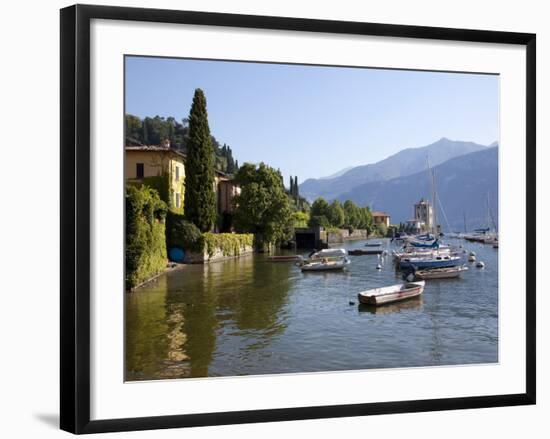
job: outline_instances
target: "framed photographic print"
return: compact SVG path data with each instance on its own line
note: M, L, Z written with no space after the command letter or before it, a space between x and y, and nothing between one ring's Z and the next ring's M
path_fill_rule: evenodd
M61 428L74 433L85 433L535 404L535 40L534 34L165 10L76 5L61 10Z

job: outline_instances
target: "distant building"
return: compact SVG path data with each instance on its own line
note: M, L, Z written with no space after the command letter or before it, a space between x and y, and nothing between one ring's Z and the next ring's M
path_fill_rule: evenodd
M385 224L386 228L390 226L390 215L384 212L378 211L373 211L372 214L374 225L377 226L381 224Z
M414 205L414 220L416 220L424 223L424 225L427 229L431 229L433 227L434 221L433 211L433 207L430 202L427 201L422 198L419 202Z
M185 183L185 154L170 148L170 144L167 140L162 146L125 146L125 161L124 165L125 173L125 180L138 183L149 180L149 185L158 190L160 195L169 206L176 211L183 211L184 181ZM168 187L160 189L158 185L153 183L154 177L163 177L167 175L168 183Z
M412 220L407 220L404 228L407 233L417 234L422 232L425 230L426 226L424 222L417 219L410 219Z
M215 183L216 190L217 196L217 211L219 214L230 213L233 211L233 198L241 192L240 187L235 184L233 180L228 177L225 173L216 170Z

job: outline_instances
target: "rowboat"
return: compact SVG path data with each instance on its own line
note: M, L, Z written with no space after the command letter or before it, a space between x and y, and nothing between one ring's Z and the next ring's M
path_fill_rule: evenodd
M275 256L270 256L266 259L271 262L291 262L301 260L301 256L297 255L273 255Z
M399 268L402 269L412 268L419 269L429 269L436 268L453 267L461 264L461 256L443 255L433 257L407 257L399 259Z
M414 273L415 278L423 280L436 279L454 278L459 277L462 272L468 270L468 268L464 266L455 266L457 267L438 268L426 270L419 270Z
M358 293L358 298L361 304L378 306L403 300L421 295L424 289L425 281L420 281L400 284L379 288L369 290Z
M383 254L385 250L379 249L365 249L359 248L361 249L354 249L348 250L348 254L351 255L357 256L358 255L376 255Z
M348 257L337 260L326 260L328 259L312 261L304 263L301 267L301 271L328 271L343 270L346 266L350 264Z
M380 242L367 242L365 245L365 247L379 247L383 244Z

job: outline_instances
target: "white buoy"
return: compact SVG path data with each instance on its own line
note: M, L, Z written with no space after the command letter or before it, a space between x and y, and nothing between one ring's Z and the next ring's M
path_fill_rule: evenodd
M477 261L476 267L479 268L484 268L485 266L484 262L483 261L479 261L478 263Z
M475 262L476 260L476 259L475 255L470 255L468 259L469 262Z
M381 270L382 268L381 264L377 264L376 268L377 270Z

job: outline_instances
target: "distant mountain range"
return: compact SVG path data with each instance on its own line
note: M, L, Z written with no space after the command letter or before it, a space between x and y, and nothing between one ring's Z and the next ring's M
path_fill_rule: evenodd
M427 159L436 174L436 188L443 207L438 206L438 222L447 230L447 219L451 229L458 231L464 229L464 213L468 229L483 226L487 224L487 199L488 193L491 213L496 219L498 215L497 195L498 188L498 142L487 146L469 142L453 141L443 137L438 141L425 147L405 149L377 163L355 167L338 176L327 179L308 179L300 187L300 194L311 200L321 196L329 200L338 199L342 201L349 199L360 205L368 205L374 210L381 210L390 214L392 223L404 222L413 216L413 204L423 198L431 197L431 185L427 169Z
M359 185L368 182L389 180L398 177L402 177L416 173L427 168L427 161L428 157L431 166L435 166L454 157L481 150L486 149L486 146L470 142L454 141L443 138L434 143L423 147L405 149L377 163L355 167L333 178L310 179L304 181L300 186L300 194L310 201L320 197L328 199L333 199Z

